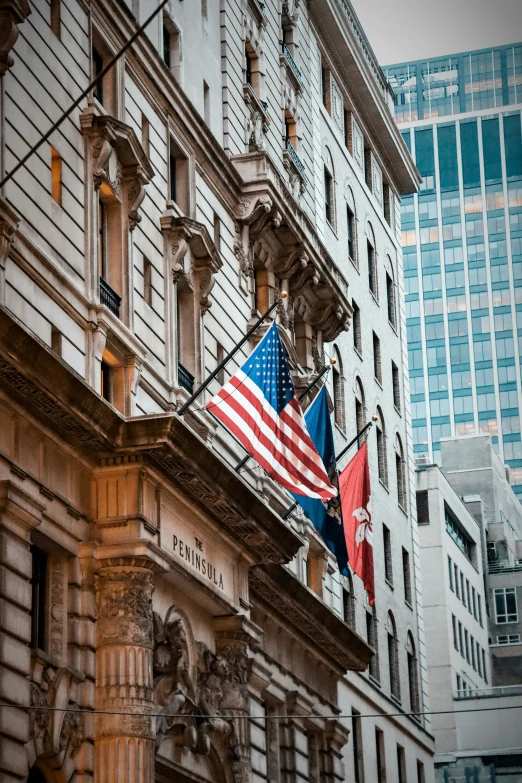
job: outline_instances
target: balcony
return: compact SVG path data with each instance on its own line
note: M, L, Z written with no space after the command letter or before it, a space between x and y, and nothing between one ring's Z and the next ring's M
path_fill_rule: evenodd
M509 573L522 572L522 559L512 561L504 560L493 561L488 564L488 574L494 574Z
M286 62L295 78L300 86L302 86L303 82L302 74L291 54L286 44L282 41L282 53Z
M287 137L285 140L285 149L290 159L301 175L303 175L305 168L304 164L299 157L293 146Z
M194 378L182 364L178 362L178 385L187 391L192 394L194 390Z
M107 307L116 317L120 318L120 311L121 297L116 294L104 279L100 276L99 281L99 295L101 304Z

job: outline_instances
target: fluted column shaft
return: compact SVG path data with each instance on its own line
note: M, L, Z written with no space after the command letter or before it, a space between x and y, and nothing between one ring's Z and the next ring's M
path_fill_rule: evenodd
M154 736L153 719L146 714L153 711L152 668L153 642L153 621L152 606L153 578L152 565L146 558L121 558L103 562L96 575L97 618L96 623L96 708L99 712L95 718L95 783L151 783L154 779Z

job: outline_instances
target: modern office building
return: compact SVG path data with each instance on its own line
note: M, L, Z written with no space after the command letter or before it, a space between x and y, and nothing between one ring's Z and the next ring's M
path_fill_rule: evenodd
M500 456L509 467L512 487L522 501L521 382L522 322L522 153L521 130L522 83L522 44L494 48L390 66L384 69L395 93L395 115L401 131L424 179L418 194L404 197L401 207L414 452L439 462L441 438L470 433L490 433Z
M500 574L488 572L488 541L498 536L503 509L511 502L518 517L512 515L513 524L518 524L522 509L506 481L501 462L491 447L490 435L464 437L442 441L443 468L426 464L417 468L417 511L425 616L429 690L433 709L432 728L436 743L435 768L437 781L465 780L489 783L500 778L508 783L519 781L522 770L522 739L517 714L522 705L522 682L513 678L515 668L511 665L520 655L520 647L512 643L510 658L495 659L495 650L508 651L507 640L518 627L516 588L509 587L510 574L505 572L502 587L495 581ZM497 517L490 508L493 495L497 504ZM450 472L445 473L446 461Z
M8 171L84 90L89 93L24 167L10 178L0 194L0 778L8 783L339 783L346 780L433 783L433 742L430 732L408 386L399 202L421 179L394 120L392 94L348 0L261 2L250 0L118 0L4 0L0 5L0 162ZM340 575L335 558L301 512L286 514L294 499L252 462L239 472L246 451L204 406L239 367L269 325L266 321L183 416L182 405L271 305L296 385L304 390L333 356L338 361L329 379L336 443L341 450L375 414L369 437L376 603L370 607L360 578ZM110 70L104 70L156 7L158 15Z

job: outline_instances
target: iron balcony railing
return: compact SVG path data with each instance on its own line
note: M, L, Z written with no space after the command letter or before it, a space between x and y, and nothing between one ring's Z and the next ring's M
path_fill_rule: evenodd
M522 695L522 685L516 684L517 685L495 686L485 688L481 688L462 690L457 691L456 698L459 699L470 699L499 697L514 696Z
M101 304L107 307L115 316L119 318L120 312L121 297L117 294L113 290L101 276L99 279L99 292Z
M194 390L194 382L195 378L179 361L178 363L178 384L187 391L192 394Z
M518 572L522 572L522 560L518 559L511 562L507 560L489 562L488 566L488 570L489 574L511 573Z
M303 163L299 157L293 146L287 137L285 140L285 148L289 155L292 161L300 173L303 174L305 167Z
M286 44L287 43L282 42L282 52L292 71L299 83L301 84L303 83L302 74L291 54Z

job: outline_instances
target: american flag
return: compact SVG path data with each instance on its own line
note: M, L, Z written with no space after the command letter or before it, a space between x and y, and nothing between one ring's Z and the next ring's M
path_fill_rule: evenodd
M337 495L337 490L332 486L320 457L309 435L301 408L297 399L284 349L274 322L250 357L208 404L207 408L224 424L229 428L266 472L282 486L297 495L327 500Z

